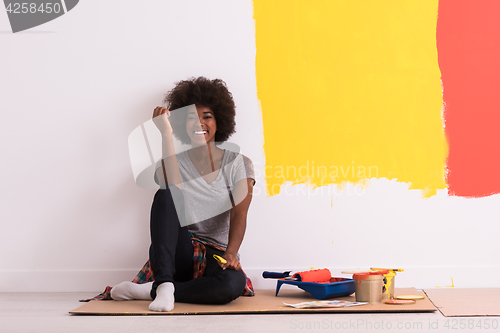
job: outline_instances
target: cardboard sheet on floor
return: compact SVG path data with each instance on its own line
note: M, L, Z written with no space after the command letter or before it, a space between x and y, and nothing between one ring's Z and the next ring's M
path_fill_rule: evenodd
M296 309L285 305L283 303L297 303L315 300L310 294L299 289L288 289L282 288L276 298L274 290L257 290L254 297L240 297L231 303L223 305L207 305L180 303L175 303L175 309L170 312L154 312L147 309L151 301L111 301L93 300L69 312L72 314L91 315L180 315L211 314L266 314L289 313L336 313L385 312L432 312L437 310L427 298L410 305L371 304L341 308ZM413 288L403 288L394 290L396 295L413 294L422 294L424 293ZM350 301L355 301L355 297L354 296L335 298Z
M424 291L433 304L437 307L442 314L447 317L460 316L500 316L500 288L477 288L473 289L451 288L440 288L438 289L425 289Z

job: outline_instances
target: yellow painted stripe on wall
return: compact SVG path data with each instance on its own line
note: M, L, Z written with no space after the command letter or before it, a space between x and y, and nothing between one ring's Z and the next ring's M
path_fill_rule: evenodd
M411 184L409 189L422 189L424 196L429 196L446 187L444 175L448 148L441 118L442 92L436 45L437 0L392 1L354 0L336 1L254 0L254 15L256 27L256 68L257 90L262 109L266 163L267 195L277 195L283 182L308 183L313 186L351 182L364 182L369 178L387 178Z

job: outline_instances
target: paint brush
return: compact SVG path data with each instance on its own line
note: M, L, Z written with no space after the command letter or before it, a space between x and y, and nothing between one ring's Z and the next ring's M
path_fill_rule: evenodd
M215 259L223 264L227 263L227 261L222 257L215 254L213 256L214 260Z
M404 270L405 269L401 269L397 268L399 269L389 268L369 268L372 270L387 270L395 272L403 272Z

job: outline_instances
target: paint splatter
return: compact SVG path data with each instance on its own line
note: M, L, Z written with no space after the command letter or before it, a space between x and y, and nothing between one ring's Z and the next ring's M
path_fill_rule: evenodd
M456 287L454 285L453 279L451 276L451 285L449 286L436 286L436 288L452 288Z
M265 142L267 194L274 195L280 193L282 184L289 181L293 184L306 183L313 187L348 182L359 183L371 178L388 178L407 183L410 189L420 189L426 197L445 187L445 163L448 148L443 129L441 74L438 66L436 44L436 28L438 1L314 1L286 0L276 1L254 0L254 16L256 24L256 73L258 97L261 102Z
M473 1L467 0L440 0L439 5L437 32L437 45L443 84L443 97L446 105L445 116L446 132L450 147L447 165L448 171L447 180L449 187L449 194L458 196L481 197L500 192L500 133L498 129L500 124L500 42L500 1L494 0Z

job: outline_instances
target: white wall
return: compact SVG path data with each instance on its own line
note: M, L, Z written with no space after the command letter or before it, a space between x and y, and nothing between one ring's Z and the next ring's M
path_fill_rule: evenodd
M256 193L249 215L247 233L241 249L242 264L257 288L274 288L275 282L260 278L263 270L297 270L312 267L328 267L337 275L341 269L376 266L401 267L407 270L398 275L397 286L429 287L450 285L452 277L457 287L500 287L500 280L483 276L500 273L498 236L500 229L498 209L500 196L472 199L449 197L444 190L429 199L422 199L419 191L407 190L408 185L382 179L372 179L365 191L349 186L342 191L327 193L326 188L311 190L302 185L283 188L283 194L269 198L265 195L262 123L256 91L254 25L251 1L81 1L69 14L25 32L11 34L6 13L0 9L1 150L2 158L0 178L0 291L101 291L105 286L132 279L147 259L149 242L149 210L154 192L134 185L126 139L132 130L150 117L153 109L176 81L194 76L225 79L234 96L237 106L237 134L232 138L254 162L258 175Z

